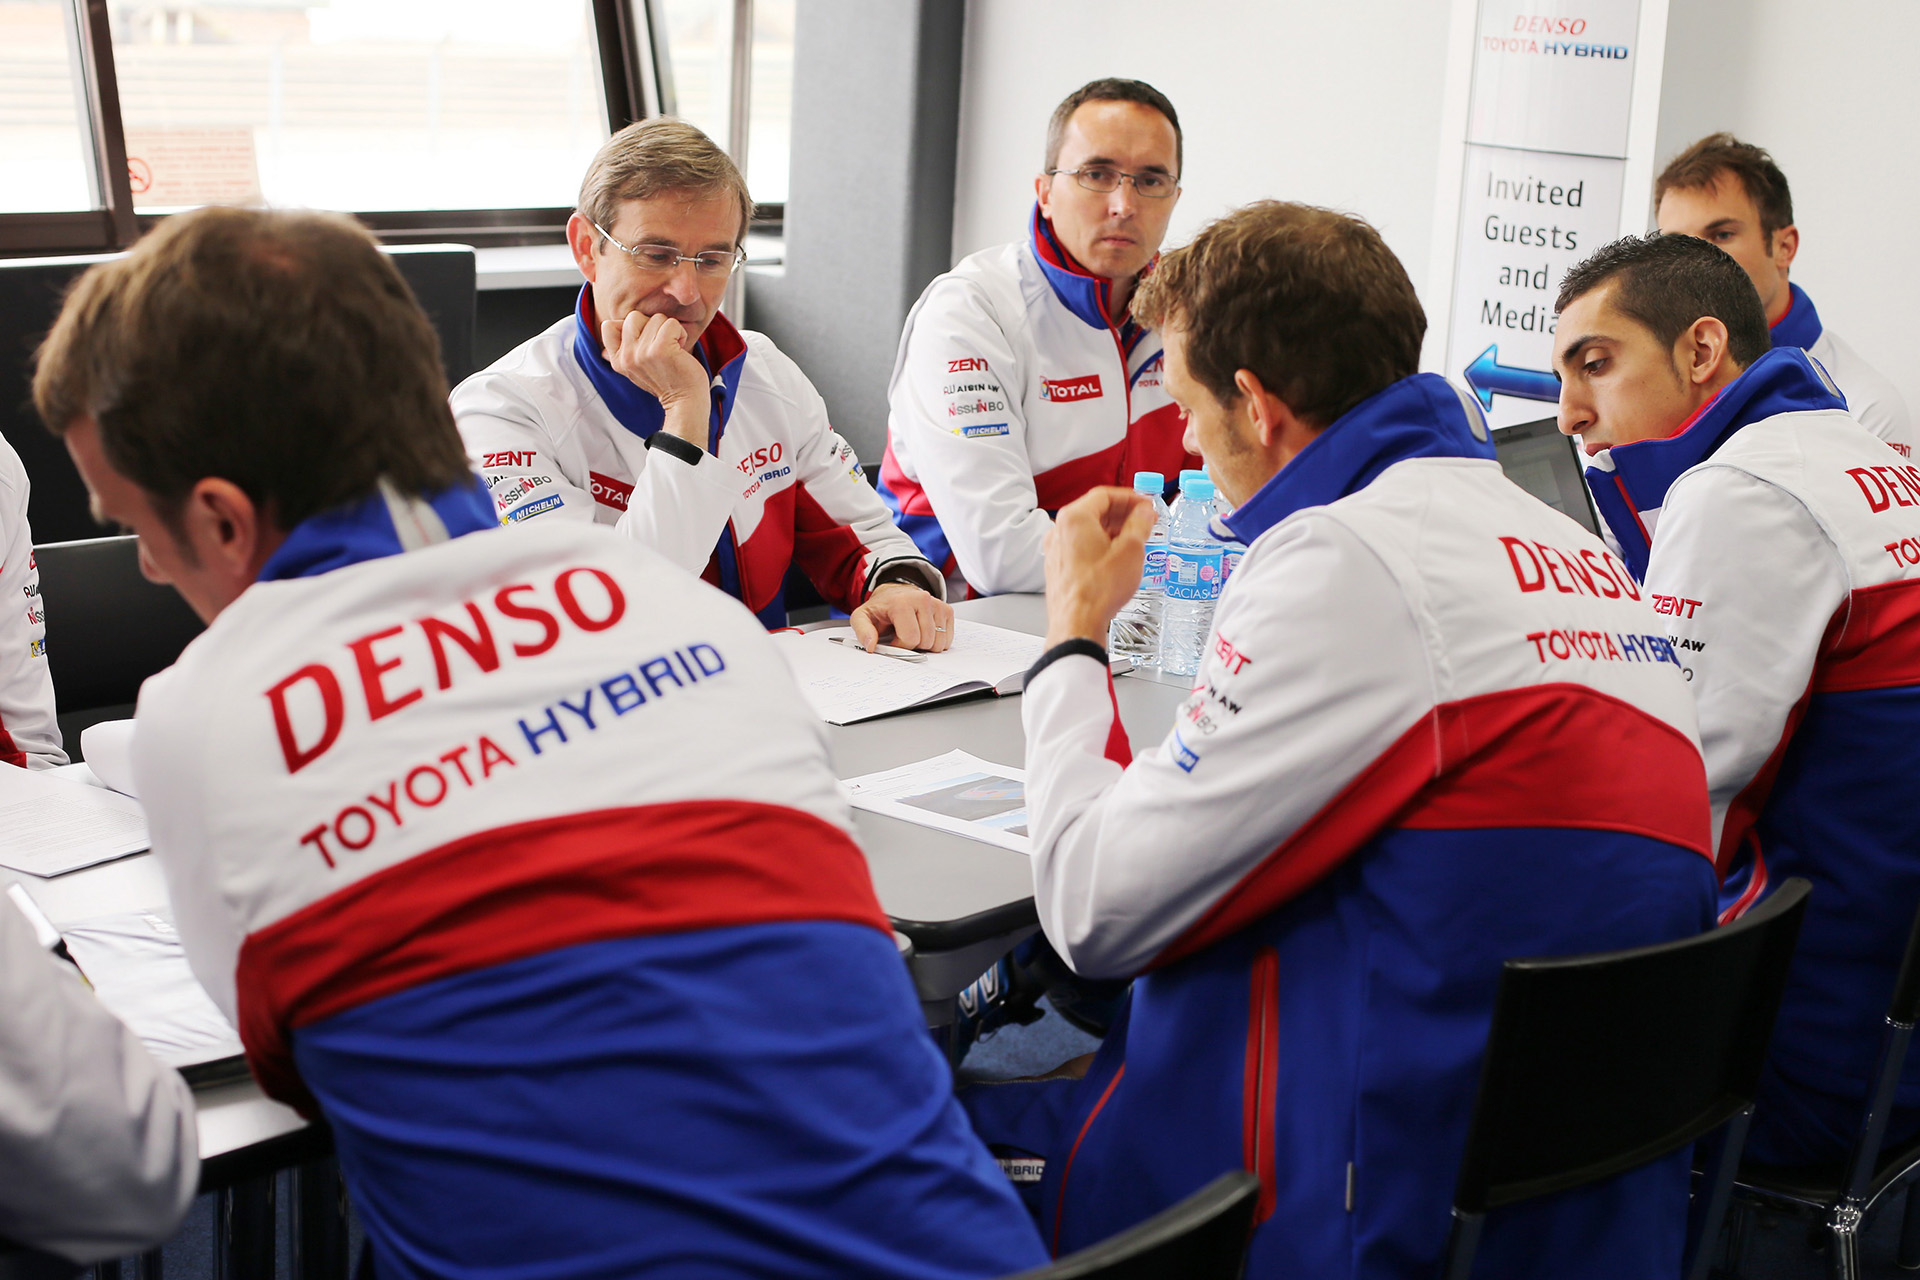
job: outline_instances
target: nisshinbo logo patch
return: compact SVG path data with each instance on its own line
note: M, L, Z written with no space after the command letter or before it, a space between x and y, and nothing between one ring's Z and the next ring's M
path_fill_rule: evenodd
M1102 397L1102 390L1099 374L1064 379L1042 379L1041 399L1049 401L1066 402Z

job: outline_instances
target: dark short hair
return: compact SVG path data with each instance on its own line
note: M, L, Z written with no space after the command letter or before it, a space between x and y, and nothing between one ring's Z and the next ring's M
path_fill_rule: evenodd
M1165 253L1143 281L1132 311L1146 323L1181 329L1188 372L1224 405L1238 400L1235 372L1246 368L1308 424L1324 428L1366 398L1416 372L1427 318L1402 264L1371 225L1353 215L1296 203L1265 201L1246 206L1204 227L1189 245Z
M1172 126L1176 136L1176 178L1184 168L1184 141L1176 110L1164 94L1143 81L1109 77L1091 81L1070 94L1057 106L1049 121L1043 169L1050 170L1056 167L1066 128L1075 111L1087 102L1106 101L1133 102L1152 108L1164 116Z
M1760 226L1769 246L1774 233L1795 223L1788 181L1770 154L1760 147L1742 142L1729 132L1719 132L1698 140L1672 159L1655 182L1655 208L1670 189L1697 190L1712 187L1724 173L1735 176L1756 208Z
M1729 353L1742 368L1752 363L1771 348L1771 335L1759 297L1744 269L1728 254L1708 241L1687 235L1654 233L1644 237L1627 236L1604 246L1565 274L1555 305L1556 314L1582 296L1609 283L1617 283L1613 304L1670 347L1687 328L1703 317L1717 318L1729 332Z
M435 493L472 479L452 416L434 331L399 272L362 227L341 215L209 207L168 218L124 257L93 266L77 279L36 358L32 395L44 423L60 436L88 417L97 423L104 454L113 468L142 489L176 530L185 500L199 480L216 476L233 482L281 529L376 492L383 475L405 494Z

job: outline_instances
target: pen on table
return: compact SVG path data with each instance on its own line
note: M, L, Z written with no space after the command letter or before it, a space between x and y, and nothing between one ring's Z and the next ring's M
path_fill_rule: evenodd
M33 928L40 945L73 966L77 972L81 972L82 980L86 981L84 971L80 971L78 964L59 932L22 885L15 883L8 887L8 895Z
M925 662L928 655L911 650L880 644L872 652L874 656L881 656L911 662ZM829 642L852 648L864 653L868 652L860 641L854 636L828 636Z

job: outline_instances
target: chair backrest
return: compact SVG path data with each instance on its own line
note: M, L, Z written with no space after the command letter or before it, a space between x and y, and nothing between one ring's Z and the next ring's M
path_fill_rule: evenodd
M151 583L139 572L137 539L129 535L35 546L35 553L47 618L47 655L59 710L68 713L134 702L142 680L172 664L186 644L204 628L200 620L172 588Z
M1126 1231L1060 1259L1050 1266L1022 1273L1008 1280L1238 1280L1243 1274L1260 1184L1253 1174L1238 1170L1226 1173L1182 1201Z
M1920 910L1917 909L1897 978L1888 1013L1889 1019L1896 1023L1910 1025L1920 1019Z
M1805 880L1791 879L1740 921L1690 938L1642 948L1567 958L1507 961L1501 976L1475 1110L1454 1198L1457 1211L1469 1214L1594 1182L1652 1161L1713 1130L1752 1103L1810 888Z
M21 456L32 486L29 520L36 540L54 542L94 538L101 531L89 513L86 491L61 442L47 431L30 404L32 355L59 312L68 286L88 266L118 255L87 256L0 260L0 432ZM434 326L439 338L443 366L451 387L473 371L476 294L475 256L471 247L456 245L397 246L387 250Z

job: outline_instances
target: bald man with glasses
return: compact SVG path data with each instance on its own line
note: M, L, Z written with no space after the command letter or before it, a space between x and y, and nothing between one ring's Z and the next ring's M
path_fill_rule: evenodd
M1018 241L975 253L929 285L906 322L890 386L889 442L881 470L881 495L929 560L947 572L950 597L1040 591L1044 584L1044 543L1055 511L1098 485L1131 486L1134 473L1149 470L1168 477L1201 463L1183 445L1183 422L1163 386L1160 338L1130 316L1135 284L1157 255L1179 195L1183 145L1177 115L1169 99L1142 81L1102 78L1079 88L1054 110L1027 234Z
M884 637L901 646L938 651L952 643L952 615L942 574L902 531L865 478L851 446L830 426L824 401L797 366L761 334L737 330L718 309L729 278L745 259L742 244L753 205L733 162L699 130L681 121L657 117L630 125L608 140L590 166L566 232L585 282L573 314L460 384L450 400L469 458L490 489L502 524L549 519L593 520L644 543L746 604L769 629L787 624L784 584L789 568L797 565L827 600L850 613L852 625L870 649Z

